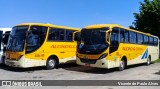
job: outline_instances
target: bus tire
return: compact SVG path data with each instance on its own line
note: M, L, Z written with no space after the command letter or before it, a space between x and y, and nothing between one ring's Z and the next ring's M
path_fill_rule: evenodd
M122 59L120 62L119 69L119 71L123 71L124 70L126 65L125 60Z
M47 60L46 65L46 69L49 70L54 69L56 67L57 63L56 59L52 57L49 57Z
M150 65L151 63L151 59L150 55L147 59L147 65Z

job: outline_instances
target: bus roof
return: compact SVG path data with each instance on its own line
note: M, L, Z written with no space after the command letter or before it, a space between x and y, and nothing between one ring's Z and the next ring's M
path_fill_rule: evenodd
M91 25L84 27L87 29L97 28L110 27L114 27L118 26L119 27L121 25L117 24L93 24L95 25Z
M121 28L135 32L148 35L149 36L153 36L158 38L159 37L149 34L151 33L146 33L139 31L128 28L126 28L122 26L119 24L93 24L95 25L90 25L83 28L88 29L98 28L109 27L111 28L116 27L117 27Z
M47 23L22 23L15 26L17 26L30 25L43 26L51 27L60 28L64 28L74 30L80 30L80 28L76 28L65 26L55 25Z

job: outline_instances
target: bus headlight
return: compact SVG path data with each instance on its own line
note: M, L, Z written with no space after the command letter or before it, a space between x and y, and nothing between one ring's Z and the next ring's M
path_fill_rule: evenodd
M101 59L105 58L108 54L109 53L105 53L103 54L98 58Z

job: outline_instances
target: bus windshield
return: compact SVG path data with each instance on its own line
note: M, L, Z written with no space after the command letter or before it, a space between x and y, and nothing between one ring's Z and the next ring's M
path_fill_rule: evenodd
M7 46L7 50L12 51L19 52L23 51L24 47L25 40L26 36L26 33L28 29L28 26L15 26L17 27L13 27L11 32L9 38Z
M108 28L98 28L96 29L82 29L81 34L81 41L80 41L78 46L78 50L80 53L84 53L88 54L87 53L89 54L92 53L90 54L94 53L94 54L103 52L108 46L108 44L106 42L106 31L110 29Z

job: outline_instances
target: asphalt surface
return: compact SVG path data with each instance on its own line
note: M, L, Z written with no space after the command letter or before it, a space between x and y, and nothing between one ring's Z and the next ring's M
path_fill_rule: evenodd
M118 69L117 68L109 69L103 69L87 67L83 66L79 66L75 64L67 64L59 65L56 69L50 70L45 70L45 68L43 67L25 68L27 69L20 68L16 68L3 65L0 65L0 80L160 80L160 63L155 63L148 66L145 64L141 64L130 66L129 66L123 71L118 71ZM140 89L159 89L160 87L154 86L129 86L131 87L123 86L77 86L55 86L54 89L71 89L69 88L76 89L89 89L87 88L97 89L101 88L102 89L122 89L126 88L133 89L137 88ZM33 89L37 89L35 88L42 89L47 88L49 89L51 87L31 87ZM13 89L14 87L0 87L0 89ZM15 87L16 89L29 88L29 87Z

